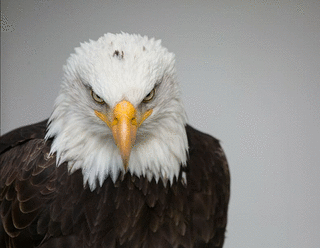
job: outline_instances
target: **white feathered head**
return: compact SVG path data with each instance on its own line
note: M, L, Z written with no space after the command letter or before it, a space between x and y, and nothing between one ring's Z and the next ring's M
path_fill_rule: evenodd
M50 153L56 153L58 166L67 161L70 174L78 169L82 169L84 184L88 183L91 189L96 189L97 178L101 186L106 177L111 177L113 181L117 180L120 172L133 174L146 177L151 181L153 177L157 182L160 178L165 183L178 177L181 165L185 166L188 146L185 128L186 116L180 97L179 86L176 79L174 54L168 52L166 48L162 47L160 40L149 39L145 36L123 33L115 35L108 33L96 41L81 44L70 57L64 67L64 76L62 88L56 100L54 110L49 120L49 125L46 139L54 137Z

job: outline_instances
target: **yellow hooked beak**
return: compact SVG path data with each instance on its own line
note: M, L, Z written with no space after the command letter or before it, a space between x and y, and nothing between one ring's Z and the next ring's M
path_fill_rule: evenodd
M123 100L114 107L111 122L106 115L100 112L95 110L95 114L108 125L111 130L113 134L114 140L120 151L121 156L125 170L127 171L129 164L129 159L132 148L135 142L137 130L140 125L152 114L152 109L145 112L139 120L137 120L137 111L131 103L127 101Z

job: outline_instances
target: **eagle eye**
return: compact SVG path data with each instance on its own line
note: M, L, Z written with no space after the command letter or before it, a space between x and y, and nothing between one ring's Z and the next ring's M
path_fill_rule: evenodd
M100 104L104 104L105 103L103 99L96 94L92 89L91 91L91 95L94 100L98 103Z
M153 89L148 95L147 94L143 100L144 103L151 101L154 97L155 93L155 89Z

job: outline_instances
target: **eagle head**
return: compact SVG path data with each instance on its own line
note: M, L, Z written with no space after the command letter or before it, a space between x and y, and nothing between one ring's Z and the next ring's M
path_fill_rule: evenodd
M130 173L139 177L147 177L150 182L153 178L157 183L160 178L166 184L168 180L172 183L174 178L178 178L181 166L185 166L188 146L185 128L186 122L186 115L180 97L180 91L176 76L174 55L161 45L161 41L127 33L113 34L108 33L96 41L91 40L87 43L82 43L69 58L65 66L62 87L56 100L53 112L50 118L46 139L53 138L51 153L56 153L57 167L66 161L70 174L81 168L83 174L84 185L88 184L91 190L95 189L98 182L101 186L108 176L115 182L121 173Z

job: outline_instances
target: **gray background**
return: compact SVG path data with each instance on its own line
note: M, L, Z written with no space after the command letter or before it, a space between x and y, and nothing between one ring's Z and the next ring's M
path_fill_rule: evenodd
M49 116L60 86L62 67L69 55L80 42L98 38L107 32L121 32L138 33L162 39L163 45L176 54L179 81L181 82L183 97L190 123L199 129L215 136L221 140L229 161L232 175L232 187L226 248L319 247L320 241L320 183L320 131L319 102L320 88L320 1L261 1L257 0L229 1L108 1L98 0L84 1L6 0L1 2L2 31L1 36L1 134L22 125L39 121Z

